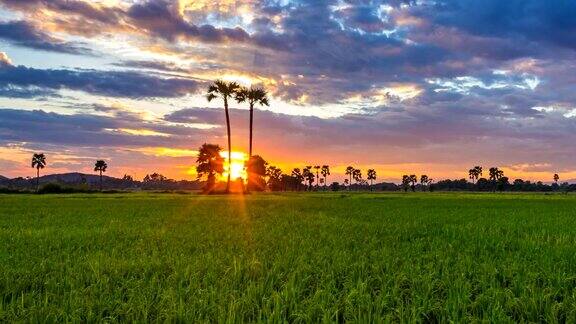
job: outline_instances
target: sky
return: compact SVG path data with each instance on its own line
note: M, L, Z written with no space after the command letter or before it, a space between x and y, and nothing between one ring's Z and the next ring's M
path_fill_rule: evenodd
M333 180L341 180L346 166L376 169L380 181L398 181L403 174L426 174L435 179L467 178L468 170L475 165L500 167L512 179L551 181L555 172L564 180L576 179L576 0L507 0L313 0L0 0L0 176L34 176L29 160L35 151L47 154L47 173L92 172L95 159L106 159L111 177L129 174L139 179L154 171L176 179L195 179L195 152L204 142L226 146L225 114L220 101L206 102L205 93L211 81L218 79L265 87L270 96L270 107L255 107L254 151L287 173L294 167L330 164ZM233 151L248 150L248 112L246 104L231 104Z

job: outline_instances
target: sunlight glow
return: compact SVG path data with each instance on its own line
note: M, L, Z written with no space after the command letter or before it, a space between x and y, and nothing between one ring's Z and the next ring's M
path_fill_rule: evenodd
M231 159L231 179L234 180L240 178L246 181L247 177L247 173L245 167L245 163L247 160L247 154L243 152L239 152L233 151ZM228 151L223 151L219 153L225 160L224 168L224 172L222 175L222 179L226 179L228 175Z

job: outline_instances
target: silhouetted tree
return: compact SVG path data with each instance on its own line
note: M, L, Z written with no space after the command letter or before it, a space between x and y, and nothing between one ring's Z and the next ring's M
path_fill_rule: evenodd
M129 182L133 182L134 180L132 176L125 174L122 179L124 181Z
M268 163L259 155L252 155L246 163L247 179L247 191L253 190L261 191L265 190L265 182L263 177L267 175L267 167Z
M362 181L362 174L360 169L355 169L352 176L355 181L357 185Z
M319 186L319 174L321 167L322 166L317 165L313 167L316 171L316 187L318 190Z
M560 178L559 175L555 173L553 177L554 182L555 182L557 185Z
M36 191L40 190L39 189L39 170L45 168L46 164L46 158L44 154L42 153L38 153L40 154L35 153L32 158L31 165L32 168L36 168L37 172L36 183Z
M327 182L327 176L330 175L330 169L328 165L323 165L321 171L321 173L324 178L324 184L326 190Z
M425 191L427 184L428 186L429 180L429 179L427 175L421 175L420 179L420 183L422 188L422 191Z
M351 166L348 166L345 171L345 175L348 175L349 177L349 182L348 189L351 190L351 187L352 179L355 168Z
M207 177L207 181L203 191L208 192L213 191L216 181L216 174L222 175L224 171L223 165L224 161L220 154L222 150L220 146L215 144L207 144L205 143L199 148L196 162L197 164L196 170L197 172L197 178L200 179L205 176ZM229 186L226 187L229 189ZM228 177L228 181L230 180Z
M269 101L267 97L267 92L262 88L247 88L243 87L237 92L236 100L240 103L247 101L249 104L250 109L249 130L249 157L252 157L253 153L253 125L254 105L259 104L263 106L269 106Z
M377 175L375 170L373 169L368 169L367 174L367 179L370 180L370 190L372 190L373 182L376 178Z
M299 190L300 190L300 187L303 181L304 181L304 177L300 169L298 168L294 168L292 171L291 176L295 178L297 181L297 187L294 189Z
M106 172L107 167L107 163L103 160L97 160L95 164L94 170L95 172L99 172L100 184L100 191L102 191L103 185L102 187L103 181L103 175L102 177L103 172Z
M312 168L311 166L306 166L303 171L302 174L305 180L308 184L308 190L312 191L312 187L314 182L315 176L313 172L312 171L311 172Z
M213 84L209 86L208 90L207 99L210 102L215 99L219 97L223 99L225 111L227 132L228 148L228 175L227 179L226 192L230 192L231 170L231 166L232 160L231 156L232 152L231 135L230 119L229 115L228 100L233 97L235 98L238 94L240 87L236 82L228 82L220 80L216 80Z
M406 191L407 193L410 183L410 176L406 175L403 175L402 178L402 187L405 193Z
M411 184L410 186L412 191L415 192L415 188L416 184L418 181L418 179L416 175L410 175L409 178Z
M497 181L504 176L504 172L496 167L491 167L489 170L489 179L492 181L493 185L493 191L496 191Z
M266 176L268 176L268 184L271 190L274 191L278 191L282 190L283 186L281 180L282 182L282 171L281 169L274 166L269 166L266 172Z
M476 179L476 182L482 174L482 167L480 166L476 166L469 170L469 177L474 185Z

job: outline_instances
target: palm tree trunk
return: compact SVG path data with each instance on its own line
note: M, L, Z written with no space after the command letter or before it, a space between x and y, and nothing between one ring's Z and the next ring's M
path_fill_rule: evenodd
M232 151L231 144L231 133L230 120L228 106L228 102L227 97L224 97L225 114L226 118L227 133L228 149L228 172L226 190L227 194L230 190L231 174L231 149Z
M251 101L250 104L250 110L249 131L249 154L248 158L250 163L253 153L253 115L254 105ZM247 184L247 188L246 192L250 190L250 184L251 178L249 173L248 175Z
M37 168L37 186L36 190L38 193L39 189L39 168Z
M100 170L100 191L102 191L102 170Z

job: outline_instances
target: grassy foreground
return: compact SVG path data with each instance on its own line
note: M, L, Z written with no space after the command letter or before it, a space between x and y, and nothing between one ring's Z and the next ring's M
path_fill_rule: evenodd
M27 321L165 320L176 321L358 321L470 321L511 322L524 321L576 322L576 197L556 195L426 194L339 194L298 194L207 197L192 195L78 195L58 196L0 195L0 321L22 320Z

